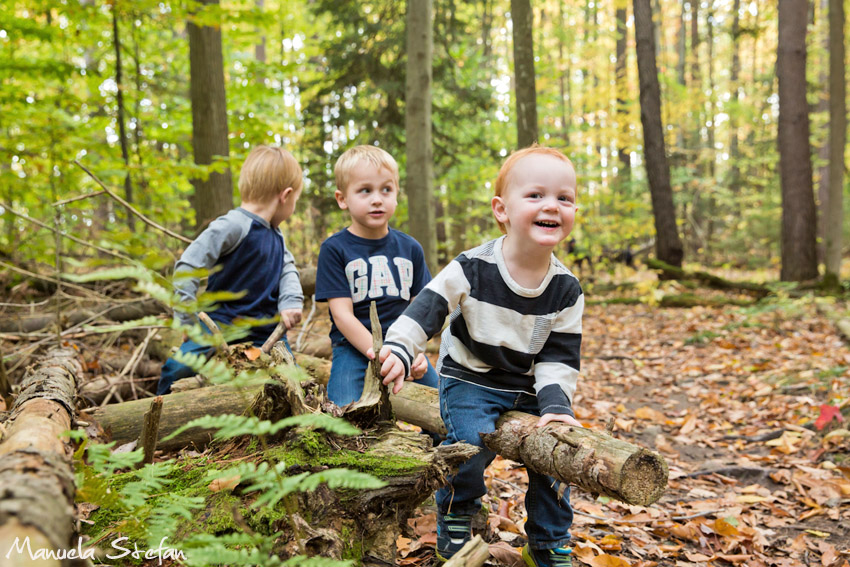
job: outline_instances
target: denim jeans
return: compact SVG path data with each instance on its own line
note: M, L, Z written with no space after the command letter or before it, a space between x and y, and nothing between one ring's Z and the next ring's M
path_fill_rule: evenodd
M156 395L162 395L170 393L172 384L179 379L190 377L196 374L194 370L171 357L162 365L161 374L157 387ZM203 345L191 340L187 340L179 347L179 352L195 354L203 354L209 357L214 353L215 349L208 345ZM254 346L261 347L265 341L258 338L252 341ZM281 340L285 345L287 349L291 352L289 344L285 336ZM208 332L205 327L204 328L205 332Z
M365 374L369 360L347 341L334 343L332 353L332 365L327 387L328 398L337 405L341 407L359 399L363 391ZM424 376L415 382L423 385L438 388L439 378L429 360L428 367Z
M438 491L436 499L439 512L472 515L476 514L481 506L481 497L486 494L484 471L495 457L495 453L485 447L480 434L493 432L498 418L507 411L516 410L539 415L537 397L524 393L493 390L448 377L443 377L440 384L440 405L441 415L448 432L444 445L461 441L482 448L479 453L460 465L458 473L449 479L449 484ZM525 527L530 547L537 549L550 549L569 545L573 513L569 500L570 491L567 485L561 498L557 497L562 483L550 477L528 470L529 485L525 500L528 519Z

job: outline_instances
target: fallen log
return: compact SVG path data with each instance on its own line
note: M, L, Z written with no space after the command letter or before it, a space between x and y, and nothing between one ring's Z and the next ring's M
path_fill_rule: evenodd
M710 273L701 271L687 271L681 268L673 266L654 258L648 258L646 263L649 268L660 271L663 276L667 279L684 280L696 280L709 287L716 289L745 292L760 298L768 295L772 292L766 285L757 283L741 281L730 281Z
M82 371L74 350L68 349L52 349L43 357L34 370L30 371L21 383L21 390L15 402L0 445L0 549L11 552L16 542L29 541L29 547L35 551L40 549L57 551L70 548L73 531L75 485L73 465L70 458L70 453L60 436L71 427L77 379ZM11 557L11 565L32 565L28 552ZM47 559L38 565L61 565L61 560Z
M501 455L525 464L536 471L573 484L591 493L603 494L631 504L648 505L660 498L666 488L668 472L665 460L658 454L594 430L578 428L558 423L536 429L537 417L519 412L509 412L499 420L497 431L484 438L488 447ZM188 421L206 415L240 413L250 406L252 393L225 385L205 388L165 396L161 424L161 435L166 435ZM389 396L397 419L444 434L446 429L439 417L439 405L436 389L408 382L398 395ZM90 410L91 417L112 433L112 438L120 443L129 442L139 437L143 414L150 403L140 401L111 405ZM168 441L162 448L177 448L190 444L201 445L209 441L211 432L195 429Z

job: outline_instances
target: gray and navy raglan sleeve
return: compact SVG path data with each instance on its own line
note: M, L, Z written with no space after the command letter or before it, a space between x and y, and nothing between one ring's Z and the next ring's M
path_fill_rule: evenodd
M236 248L247 234L251 224L251 220L247 215L240 213L236 210L232 210L226 214L214 220L185 250L175 265L174 274L174 284L176 292L182 301L189 302L196 300L199 284L199 277L180 274L202 269L211 270L218 262L220 258ZM182 325L192 325L196 320L194 315L175 310L175 315Z
M580 356L582 333L582 318L584 306L584 296L577 280L569 287L565 296L565 307L556 315L551 332L544 346L535 359L534 373L535 377L534 387L537 394L540 413L566 414L575 417L572 407L572 402L576 388L580 365Z
M405 377L409 376L411 364L418 354L424 351L427 341L441 330L446 318L469 294L470 285L460 262L466 257L462 255L454 260L431 280L402 314L388 329L384 343L400 358L405 367Z
M296 265L294 257L288 248L284 245L284 261L279 284L278 312L288 309L303 309L303 292L300 279L300 275Z

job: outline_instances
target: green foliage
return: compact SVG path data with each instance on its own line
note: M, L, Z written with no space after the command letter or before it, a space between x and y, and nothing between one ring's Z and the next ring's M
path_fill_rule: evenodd
M334 418L326 414L319 413L293 416L274 422L264 420L251 416L229 415L215 416L206 416L193 420L179 428L163 440L174 438L183 432L194 427L199 427L209 429L216 429L215 438L224 439L244 435L272 435L284 429L292 427L320 428L336 435L357 435L361 431L348 422Z

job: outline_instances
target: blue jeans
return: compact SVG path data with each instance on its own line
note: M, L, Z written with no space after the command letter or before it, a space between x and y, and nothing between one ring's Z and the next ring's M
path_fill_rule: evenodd
M507 392L489 389L449 377L443 377L440 384L440 405L441 415L448 432L444 445L461 441L480 447L482 451L460 465L457 475L449 478L449 484L438 491L436 497L439 512L472 515L476 514L481 506L481 497L486 494L484 471L497 455L485 446L479 434L493 432L498 418L507 411L516 410L539 415L538 403L535 396L519 392ZM562 483L550 477L528 470L529 485L525 500L528 519L525 526L530 548L539 549L550 549L569 545L573 513L569 501L570 489L566 486L562 498L557 497Z
M161 374L157 387L156 395L162 395L170 393L172 384L177 380L193 376L197 373L194 370L171 357L162 365ZM208 345L203 345L191 340L187 340L179 347L179 352L197 354L203 354L209 357L214 353L215 348ZM265 341L260 339L256 339L252 341L254 346L261 347ZM291 350L285 335L281 340L291 354Z
M334 343L332 353L332 365L327 387L328 398L337 405L341 407L359 399L363 391L365 374L369 360L347 341ZM424 376L415 382L423 385L438 388L439 378L429 360L428 367Z

